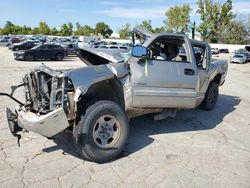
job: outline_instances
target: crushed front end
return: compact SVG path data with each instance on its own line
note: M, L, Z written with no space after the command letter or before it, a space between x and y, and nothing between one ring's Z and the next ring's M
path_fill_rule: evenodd
M46 137L52 137L65 129L70 126L70 122L74 119L74 103L73 101L74 89L73 85L70 80L66 77L60 77L61 72L53 70L46 66L42 65L31 72L25 75L23 82L20 86L24 86L25 96L25 103L18 102L20 105L16 108L14 114L8 107L6 110L6 117L9 125L10 131L13 134L23 129L34 132Z

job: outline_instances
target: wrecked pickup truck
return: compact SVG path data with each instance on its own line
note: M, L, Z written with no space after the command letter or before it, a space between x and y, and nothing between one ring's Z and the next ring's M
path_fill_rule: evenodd
M72 132L74 141L79 147L84 158L91 161L100 162L108 161L118 156L124 148L129 134L129 119L138 116L151 113L155 113L154 119L159 120L169 117L174 117L177 111L183 109L190 109L199 107L205 110L211 110L215 107L218 97L218 87L224 83L228 65L226 61L219 61L211 62L211 47L206 43L190 39L185 35L168 33L164 32L159 34L145 34L135 31L133 36L140 37L141 45L134 46L130 52L117 52L93 49L79 49L77 53L83 62L89 66L63 71L57 71L43 65L24 76L22 84L16 87L24 87L26 99L24 103L5 93L1 94L10 97L20 104L13 113L8 107L6 113L10 131L15 136L23 129L34 132L49 138L53 137L66 129Z

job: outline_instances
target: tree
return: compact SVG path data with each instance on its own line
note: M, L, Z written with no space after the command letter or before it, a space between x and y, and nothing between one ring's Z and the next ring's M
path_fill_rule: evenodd
M34 27L32 30L32 34L39 34L39 30L38 27Z
M113 32L108 25L103 22L98 22L100 23L97 23L95 28L95 32L97 35L101 35L105 38L106 38L110 37Z
M153 33L154 33L154 29L152 27L152 22L150 19L148 20L141 21L143 22L139 25L145 28L149 31Z
M3 28L2 29L1 34L6 35L10 34L14 34L14 29L15 25L11 22L10 21L6 21L6 22Z
M176 6L172 7L167 11L166 11L165 15L167 18L164 22L166 25L166 30L170 32L181 33L185 33L189 32L190 18L190 13L192 9L191 9L189 5L184 5L182 6Z
M211 0L198 0L198 8L197 13L200 14L202 23L198 26L197 30L198 30L201 36L202 40L214 43L216 43L223 40L223 36L222 34L224 30L228 27L231 21L235 16L232 11L232 0L227 0L224 4L216 3L215 3Z
M38 34L49 35L50 33L50 29L46 22L40 22L39 25L38 30Z
M130 37L131 29L131 25L127 23L128 24L123 25L122 28L118 29L118 31L120 38L124 39L128 39Z
M73 31L73 26L71 22L67 23L69 24L63 24L61 27L60 34L64 36L68 36L72 35Z
M73 33L76 35L86 36L90 36L94 34L94 30L91 26L87 25L81 26L77 21L76 26L76 31Z
M55 36L59 34L59 30L58 32L57 28L54 27L50 29L50 35L54 35Z
M157 27L154 29L154 33L160 33L164 31L165 31L164 27Z
M221 41L222 43L233 44L247 44L247 39L246 41L248 34L249 34L245 25L242 21L238 20L233 20L235 21L230 22L227 28L222 33L223 37L223 41Z

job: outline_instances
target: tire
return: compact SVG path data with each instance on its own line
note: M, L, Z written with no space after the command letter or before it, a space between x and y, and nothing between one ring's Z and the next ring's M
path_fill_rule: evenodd
M59 61L63 60L63 54L59 53L57 54L56 55L56 60Z
M99 101L87 108L86 113L81 117L81 119L77 125L80 129L80 133L77 145L80 146L81 153L84 158L90 161L101 163L109 161L115 158L121 153L124 148L128 138L129 132L129 124L128 119L125 113L118 104L111 101Z
M25 58L26 61L34 61L35 59L34 55L30 53L26 55Z
M213 82L212 81L208 88L206 92L205 97L200 106L201 109L208 111L214 109L215 105L216 106L218 98L219 92L219 88L218 90L219 85L217 83Z

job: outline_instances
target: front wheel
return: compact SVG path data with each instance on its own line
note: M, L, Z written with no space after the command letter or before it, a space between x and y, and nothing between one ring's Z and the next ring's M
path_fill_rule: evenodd
M28 61L34 61L35 59L33 54L28 54L25 56L25 60Z
M209 111L210 110L212 110L215 106L217 102L219 93L219 88L218 90L219 85L217 84L218 83L212 82L209 86L205 95L205 97L200 106L201 109Z
M87 109L85 114L81 118L77 126L81 127L80 128L80 132L78 144L81 148L82 155L88 160L100 163L106 162L113 159L119 155L122 151L127 141L129 133L129 124L128 119L125 113L118 104L111 101L98 101Z

